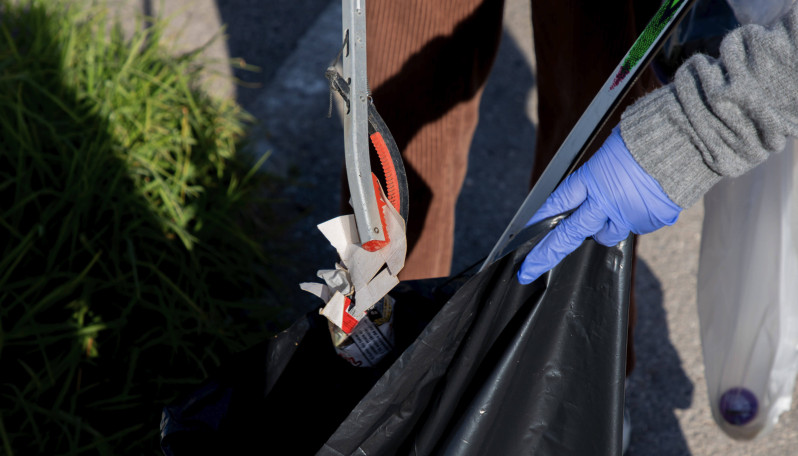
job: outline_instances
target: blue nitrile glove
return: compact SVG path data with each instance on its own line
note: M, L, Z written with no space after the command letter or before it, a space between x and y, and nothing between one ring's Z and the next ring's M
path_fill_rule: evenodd
M645 172L631 155L616 127L601 148L583 165L565 179L530 220L527 226L542 220L577 208L573 213L559 223L526 257L518 273L518 281L523 284L528 284L556 265L566 256L580 246L585 238L593 236L596 241L606 246L612 246L627 238L630 232L644 234L675 223L682 209L670 200L657 181Z

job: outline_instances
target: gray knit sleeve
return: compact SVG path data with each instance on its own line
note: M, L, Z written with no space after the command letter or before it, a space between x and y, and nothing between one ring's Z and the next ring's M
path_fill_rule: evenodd
M656 179L674 202L684 208L689 207L723 177L740 175L764 160L769 154L783 150L787 136L798 136L798 6L793 6L789 13L768 28L754 25L743 26L729 33L722 42L718 60L702 55L693 56L679 68L672 83L642 98L624 112L620 125L622 136L632 154L644 169Z

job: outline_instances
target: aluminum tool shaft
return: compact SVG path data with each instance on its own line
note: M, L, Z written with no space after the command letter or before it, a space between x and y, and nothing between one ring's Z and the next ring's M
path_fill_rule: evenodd
M368 132L368 94L366 55L366 0L342 0L342 10L343 38L345 45L342 53L343 77L349 84L349 108L344 117L345 155L348 183L351 194L353 207L361 243L385 240L377 204L369 157Z

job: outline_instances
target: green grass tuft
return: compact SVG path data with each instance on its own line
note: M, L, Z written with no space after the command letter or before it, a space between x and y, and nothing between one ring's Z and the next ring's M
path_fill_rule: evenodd
M277 184L236 154L250 117L233 102L215 101L195 88L202 67L197 52L173 58L160 43L164 25L156 22L126 38L101 7L85 8L54 0L0 1L0 325L0 454L155 454L157 447L157 429L161 406L203 378L225 356L264 338L266 322L279 310L277 285L267 266L274 262L260 246L280 229L269 214L269 187Z

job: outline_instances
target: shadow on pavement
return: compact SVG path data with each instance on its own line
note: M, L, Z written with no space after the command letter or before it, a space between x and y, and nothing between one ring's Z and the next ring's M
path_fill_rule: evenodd
M251 101L259 95L286 59L295 49L297 43L332 0L301 0L279 1L245 0L216 0L221 23L225 25L226 41L231 57L242 58L249 64L257 66L261 71L255 72L235 68L233 75L247 86L237 86L237 101L248 110ZM323 76L324 68L320 68L319 75ZM331 61L334 54L328 57Z
M661 285L644 260L638 258L637 264L635 288L637 307L637 324L635 332L636 366L629 379L627 394L627 405L631 416L632 434L629 456L690 455L690 451L674 410L688 408L692 405L694 386L681 366L682 362L677 351L671 342L668 329Z

